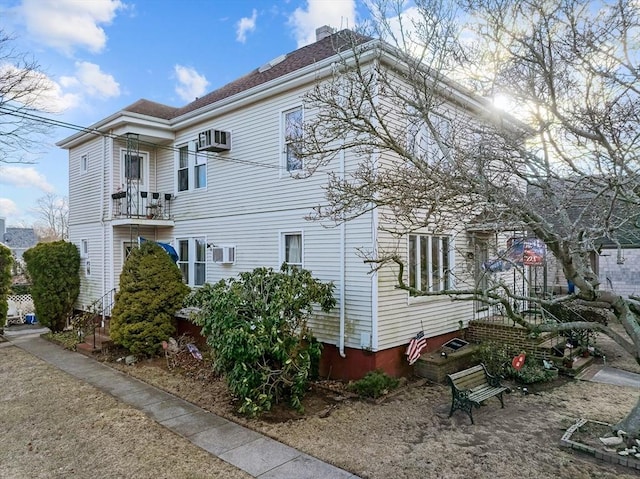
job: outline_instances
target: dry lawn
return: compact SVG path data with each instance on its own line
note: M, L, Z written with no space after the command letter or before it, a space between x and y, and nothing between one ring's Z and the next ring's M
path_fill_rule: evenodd
M411 382L399 392L379 404L341 397L315 388L306 401L306 414L302 417L280 410L261 420L248 420L234 415L230 399L222 381L189 379L163 369L164 361L155 361L122 368L130 373L216 413L220 414L360 476L369 479L460 478L528 478L535 479L580 478L618 479L638 477L631 469L598 462L587 455L560 448L559 441L566 428L582 417L607 422L617 422L632 408L638 398L638 389L572 380L560 379L551 387L539 388L526 396L518 389L505 398L506 409L501 409L498 399L492 399L474 414L476 425L471 425L467 416L459 411L449 418L450 392L446 386L417 381ZM598 344L607 356L607 364L640 373L640 367L606 338L600 338Z
M587 455L560 448L559 440L566 428L580 417L609 422L620 420L637 401L639 390L632 388L569 380L558 380L552 387L540 388L527 395L517 389L505 398L505 410L495 398L475 412L476 425L471 425L467 416L459 411L448 419L450 392L446 386L412 380L397 393L377 404L352 398L316 386L305 401L306 413L303 417L280 408L265 418L252 420L236 416L224 383L218 379L183 375L176 370L168 371L164 359L143 362L134 366L115 365L131 374L199 405L358 475L368 479L461 478L569 478L628 479L638 477L632 470L599 462ZM210 456L134 410L13 347L0 348L0 478L65 477L215 477L234 478L246 475ZM606 354L608 365L640 373L640 367L603 337L598 344Z
M247 474L205 452L188 441L156 423L141 412L130 407L7 343L0 343L0 478L14 479L53 478L210 478L233 479L250 478Z

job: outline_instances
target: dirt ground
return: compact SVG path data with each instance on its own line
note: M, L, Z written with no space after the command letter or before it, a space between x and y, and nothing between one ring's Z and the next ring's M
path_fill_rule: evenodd
M446 386L411 380L398 392L378 403L346 397L335 383L321 383L313 388L305 402L306 413L302 416L280 409L261 419L245 419L234 414L231 400L222 381L214 378L190 378L167 369L164 360L144 361L134 366L119 366L130 374L162 388L220 415L224 416L367 479L462 478L569 478L575 479L588 478L618 479L639 477L633 470L599 462L587 455L562 448L558 444L564 431L580 417L612 423L621 419L635 404L639 393L637 389L575 380L561 379L543 387L530 387L527 396L515 386L514 393L505 397L505 408L501 410L498 399L492 399L474 413L476 425L471 425L467 416L459 411L449 418L450 391ZM640 368L628 354L621 352L607 337L598 339L598 346L606 356L607 365L640 373Z
M473 414L477 424L471 425L467 416L459 411L449 418L450 391L446 386L415 380L408 381L399 391L377 403L348 397L339 383L321 382L313 387L305 403L306 413L302 416L282 408L259 420L237 417L223 381L198 368L168 369L165 358L129 366L114 362L113 366L181 397L367 479L462 478L566 478L631 479L639 476L627 468L601 463L587 455L560 448L559 441L566 428L580 418L616 423L630 410L638 398L638 389L563 379L545 387L531 388L527 396L517 389L505 398L505 410L494 397ZM129 407L12 346L0 347L0 478L65 478L69 477L132 478L170 477L187 478L238 478L248 476L213 457ZM640 367L604 337L597 342L607 358L608 365L640 373Z
M141 412L126 405L8 343L0 343L0 478L6 479L129 478L203 478L242 479L250 476L202 450L188 441L156 423Z

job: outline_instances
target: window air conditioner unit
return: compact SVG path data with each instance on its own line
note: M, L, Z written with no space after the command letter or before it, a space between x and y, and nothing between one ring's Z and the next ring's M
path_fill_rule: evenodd
M235 246L217 246L212 248L213 260L214 263L227 264L231 264L235 263Z
M231 133L227 131L212 129L211 129L200 132L198 136L197 147L197 151L210 151L214 152L229 151L231 147Z

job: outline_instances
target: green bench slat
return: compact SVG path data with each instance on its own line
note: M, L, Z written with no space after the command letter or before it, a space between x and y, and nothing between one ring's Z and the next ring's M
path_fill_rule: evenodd
M494 385L490 385L490 376L487 372L483 364L452 374L447 375L450 384L452 389L452 404L449 416L450 418L456 409L461 409L468 413L473 425L472 406L478 407L484 401L492 397L497 396L504 408L502 393L506 391L509 392L509 388L501 386L496 378L491 377Z

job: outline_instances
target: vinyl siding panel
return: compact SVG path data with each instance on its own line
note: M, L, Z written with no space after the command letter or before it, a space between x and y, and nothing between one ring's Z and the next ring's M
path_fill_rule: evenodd
M339 305L340 277L340 228L325 228L321 223L306 221L307 209L290 209L276 212L258 213L250 212L242 215L212 216L203 220L177 221L171 241L175 246L180 238L204 237L211 244L236 246L236 264L226 265L213 262L211 249L207 249L206 282L214 283L222 279L236 276L240 272L249 271L257 267L269 267L278 270L282 259L281 233L302 231L303 237L303 256L304 267L312 272L314 276L323 281L335 283L334 293ZM370 242L370 222L366 219L345 225L348 239L345 250L345 271L347 278L345 285L347 344L358 348L360 344L360 332L370 330L370 321L371 302L360 298L371 298L371 280L368 274L368 268L358 255L356 248L361 248ZM328 315L313 320L310 325L320 340L338 344L339 312L337 308Z
M103 158L103 140L99 138L93 138L69 153L69 221L70 227L86 224L90 222L101 221L101 193ZM86 154L88 167L86 172L81 172L81 160Z
M379 270L378 295L379 349L384 349L405 344L419 331L424 330L426 336L431 337L454 331L467 324L473 317L473 301L454 301L447 296L411 297L408 292L396 288L397 283L398 267L389 265ZM469 265L464 258L468 243L465 233L455 235L455 255L454 266L458 287L464 287L464 277L469 278ZM405 281L408 282L407 243L406 237L399 239L381 230L378 237L380 246L387 250L396 250L405 263Z

